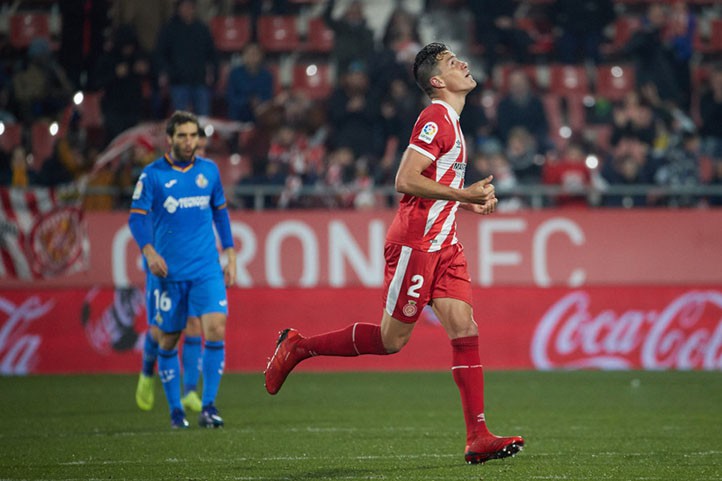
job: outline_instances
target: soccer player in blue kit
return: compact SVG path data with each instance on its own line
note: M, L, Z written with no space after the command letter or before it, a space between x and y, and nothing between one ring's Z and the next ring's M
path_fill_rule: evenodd
M222 427L223 421L214 405L223 371L225 354L225 328L228 311L226 286L232 286L236 276L236 259L226 202L218 169L212 161L196 156L200 126L196 116L188 112L176 111L167 122L166 131L170 152L147 166L137 182L132 199L129 227L143 254L146 271L146 300L149 323L159 329L158 371L171 412L171 427L184 429L189 426L181 402L180 364L176 345L189 317L200 317L205 339L202 372L203 379L202 410L199 416L199 425L203 427ZM213 226L215 225L228 264L222 267L217 250Z

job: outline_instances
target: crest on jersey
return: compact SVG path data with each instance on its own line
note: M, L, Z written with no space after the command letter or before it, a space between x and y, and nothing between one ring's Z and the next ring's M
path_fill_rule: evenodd
M208 181L203 174L198 174L198 175L195 180L196 185L200 188L204 188L208 185Z
M419 139L429 144L433 141L434 138L438 131L438 125L434 122L427 122L422 128L418 138Z
M409 317L413 317L417 312L417 305L415 301L413 301L409 300L407 304L403 307L402 311L405 316Z

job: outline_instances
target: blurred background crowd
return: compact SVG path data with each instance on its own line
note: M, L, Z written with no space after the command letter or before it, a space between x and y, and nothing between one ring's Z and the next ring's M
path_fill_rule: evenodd
M493 173L503 209L558 207L708 207L722 205L722 5L712 0L666 1L626 0L75 0L0 0L0 187L54 186L76 181L84 184L86 209L124 209L141 168L164 152L164 136L151 133L176 109L188 109L202 117L205 136L202 153L218 163L231 205L237 208L370 208L394 205L394 174L417 115L427 101L414 83L411 69L416 52L429 41L443 41L468 63L480 86L469 96L461 119L468 149L467 184Z

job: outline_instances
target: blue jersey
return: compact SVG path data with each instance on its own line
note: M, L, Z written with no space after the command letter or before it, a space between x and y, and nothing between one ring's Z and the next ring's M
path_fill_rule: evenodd
M166 155L146 166L136 185L130 211L150 215L153 227L153 247L165 260L168 267L167 281L195 280L222 273L213 227L213 209L227 208L218 168L211 160L197 157L185 168L174 166Z

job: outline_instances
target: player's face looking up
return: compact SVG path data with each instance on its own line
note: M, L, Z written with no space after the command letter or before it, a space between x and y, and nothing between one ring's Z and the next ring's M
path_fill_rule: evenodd
M470 72L468 67L468 63L457 58L453 52L445 51L438 56L437 67L439 74L432 78L431 84L436 87L445 86L450 92L469 92L475 88L477 84ZM437 82L442 81L443 85Z
M171 146L171 152L174 159L183 162L191 161L198 145L198 141L199 137L197 124L190 122L177 125L173 134L169 139Z

